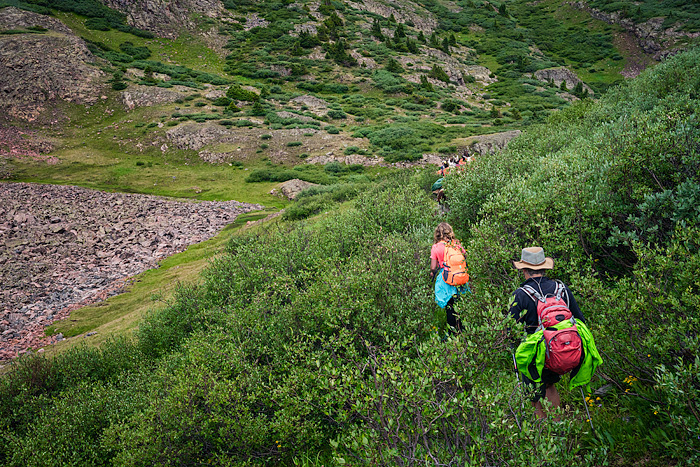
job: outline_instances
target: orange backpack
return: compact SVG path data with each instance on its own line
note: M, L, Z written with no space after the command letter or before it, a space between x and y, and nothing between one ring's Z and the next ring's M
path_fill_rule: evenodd
M443 267L443 279L447 284L455 286L461 286L467 284L469 280L469 276L467 272L467 267L464 250L459 242L451 243L445 243L445 247Z

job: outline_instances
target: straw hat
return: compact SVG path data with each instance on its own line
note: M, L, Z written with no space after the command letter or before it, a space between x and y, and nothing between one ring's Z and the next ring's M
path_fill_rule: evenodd
M534 270L553 269L553 259L545 256L543 248L539 247L530 247L522 249L521 257L521 261L513 261L515 268L519 270L525 268Z

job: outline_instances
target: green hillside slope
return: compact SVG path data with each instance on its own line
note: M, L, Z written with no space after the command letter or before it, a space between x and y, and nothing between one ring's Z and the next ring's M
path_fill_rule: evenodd
M448 177L449 219L466 242L475 293L456 305L466 327L461 334L445 338L441 313L433 302L427 268L433 228L442 217L422 186L434 176L427 172L389 178L355 200L350 208L260 234L235 238L204 274L202 285L181 288L171 306L150 313L133 339L106 343L100 350L82 349L50 359L35 357L20 359L0 382L0 462L9 465L549 465L691 465L698 462L700 363L698 359L698 178L700 54L697 50L674 57L599 100L572 106L518 140L505 152L478 160L462 175ZM522 332L504 315L518 281L508 262L531 244L540 244L557 260L553 274L571 284L604 359L586 402L562 383L563 421L536 421L511 369L510 342ZM583 403L587 403L596 431L592 432Z

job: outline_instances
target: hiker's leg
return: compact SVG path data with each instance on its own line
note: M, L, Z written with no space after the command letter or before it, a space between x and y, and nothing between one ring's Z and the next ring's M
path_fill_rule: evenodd
M460 320L458 320L455 314L454 309L454 305L455 297L453 296L448 302L445 307L446 315L446 320L450 328L450 332L461 332L462 328L462 324Z
M546 413L545 415L544 409L541 402L539 400L536 402L531 402L531 404L535 409L536 416L540 419L542 419L546 418Z
M551 403L553 408L556 408L560 406L560 396L554 384L547 386L545 396Z
M523 374L523 381L527 389L531 396L530 402L532 406L535 410L536 416L540 419L547 418L542 405L541 400L546 394L545 384L536 383Z
M544 394L545 398L551 403L553 410L560 406L560 397L555 385L553 384L551 385L547 385ZM546 418L546 414L543 406L540 400L530 402L535 409L536 414L538 418L542 419ZM558 416L554 418L554 421L559 421L560 419Z
M555 409L560 406L560 396L554 384L547 386L545 394L546 399L552 404L552 408ZM556 416L553 421L560 421L560 416Z

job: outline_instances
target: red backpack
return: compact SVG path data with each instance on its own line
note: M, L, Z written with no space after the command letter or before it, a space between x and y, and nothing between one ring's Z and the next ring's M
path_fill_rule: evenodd
M467 266L463 248L458 242L446 243L445 241L445 246L443 266L443 279L447 284L455 286L461 286L467 284L469 280L469 276L467 272Z
M583 347L581 338L577 330L576 321L571 312L567 303L562 297L566 297L564 284L557 280L554 295L543 296L529 285L521 287L532 300L536 301L539 324L538 330L542 329L546 346L545 367L560 375L567 373L579 366L583 356ZM553 326L568 320L572 325L562 329Z

